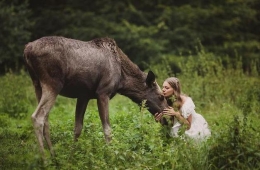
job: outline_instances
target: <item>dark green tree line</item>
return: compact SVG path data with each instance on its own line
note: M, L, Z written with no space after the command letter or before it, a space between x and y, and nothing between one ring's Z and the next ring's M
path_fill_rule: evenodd
M14 68L20 67L22 53L24 46L31 38L31 33L30 29L34 22L29 20L30 12L27 1L21 3L16 0L11 1L5 0L1 0L0 3L0 72L6 71L9 67Z
M249 72L253 61L257 67L260 67L259 61L260 49L260 11L259 13L260 3L258 0L222 0L218 1L208 0L196 0L174 1L159 0L151 1L146 0L142 1L131 0L123 1L109 0L111 1L100 0L96 1L82 0L15 0L10 2L6 0L2 0L0 4L0 22L4 27L0 27L0 35L3 41L0 47L0 61L1 67L13 67L18 64L21 64L20 59L22 55L22 49L27 42L34 40L43 36L54 35L59 35L86 41L94 38L107 36L115 39L124 52L135 62L140 65L154 61L159 61L161 55L188 55L196 53L196 48L200 42L206 49L215 53L233 59L238 55L243 58L244 69Z

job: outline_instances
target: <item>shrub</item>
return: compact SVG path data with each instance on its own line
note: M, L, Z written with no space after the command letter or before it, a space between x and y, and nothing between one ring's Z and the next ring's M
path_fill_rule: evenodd
M0 113L2 113L7 114L12 117L19 118L25 117L31 105L32 100L31 99L30 90L31 85L28 85L31 83L30 80L24 71L21 71L19 75L14 74L11 71L5 75L1 78L0 85L1 89L0 102Z
M5 114L0 114L0 138L2 146L0 152L0 169L109 169L172 169L176 170L187 169L260 169L260 163L260 148L258 140L260 138L259 127L259 77L243 73L240 60L236 63L232 63L219 61L217 56L210 53L202 52L195 56L191 56L187 58L179 58L178 64L182 70L177 75L167 63L167 58L162 65L151 66L152 70L156 73L160 86L166 77L175 75L181 80L184 92L188 93L194 100L197 112L203 114L208 122L212 132L211 138L200 146L182 138L169 138L169 127L162 127L159 123L155 123L154 118L146 109L139 107L127 98L119 95L111 100L109 110L113 137L111 144L106 144L95 100L91 100L85 115L83 131L77 143L73 143L74 116L76 101L59 96L55 105L51 111L49 118L51 129L51 138L56 155L55 160L50 159L49 152L46 148L47 158L46 164L42 164L40 155L31 122L28 118L19 115L19 113L30 112L36 108L36 100L29 77L23 72L17 75L11 72L0 78L0 84L3 92L0 98L0 112ZM20 88L16 84L21 84ZM13 119L18 117L22 119Z
M216 137L215 141L210 150L209 159L210 169L256 169L260 168L260 153L259 151L260 145L257 138L259 138L259 134L252 122L247 119L247 117L243 117L241 118L235 115L233 121L229 125L229 129L226 129L226 131L218 132L220 133L218 137Z

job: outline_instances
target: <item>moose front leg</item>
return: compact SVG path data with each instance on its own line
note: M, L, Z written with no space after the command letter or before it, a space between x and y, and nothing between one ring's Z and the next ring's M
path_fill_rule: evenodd
M108 144L111 140L111 129L109 119L109 97L106 95L99 95L97 99L97 103L99 112L99 115L101 120L104 133L106 141Z
M87 105L89 101L89 99L82 98L78 98L77 101L76 107L75 120L74 137L74 139L76 142L81 133L83 126L83 122L84 116L87 106Z

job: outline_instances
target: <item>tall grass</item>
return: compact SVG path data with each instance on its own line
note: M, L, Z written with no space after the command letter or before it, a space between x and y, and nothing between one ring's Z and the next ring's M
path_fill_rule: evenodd
M0 78L1 93L0 98L0 169L83 169L188 169L260 169L260 162L259 126L260 97L260 91L258 86L260 82L259 75L252 72L250 76L242 71L241 61L238 56L237 63L222 62L216 55L200 50L196 56L184 57L169 56L160 64L151 66L151 68L158 76L157 80L160 85L167 76L177 76L181 81L184 92L192 97L195 103L197 112L201 113L207 120L212 132L211 138L203 143L198 144L183 138L169 138L169 127L163 127L155 121L151 114L145 109L141 109L126 97L118 95L110 101L110 120L113 131L113 138L111 144L106 144L98 114L95 100L90 101L84 120L84 126L82 134L78 142L74 143L73 138L75 100L62 97L58 97L57 101L50 114L51 135L56 155L55 159L51 158L47 150L47 163L42 164L30 117L36 106L36 101L31 82L27 74L23 70L20 74L9 73ZM172 68L176 66L182 69L180 73L174 72Z

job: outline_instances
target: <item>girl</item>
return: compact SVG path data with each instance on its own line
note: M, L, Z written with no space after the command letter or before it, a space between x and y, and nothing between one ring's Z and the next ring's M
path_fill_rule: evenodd
M160 121L163 115L167 115L174 119L173 120L173 126L171 130L171 135L174 136L178 136L178 132L180 128L182 125L186 125L187 129L186 127L185 134L189 137L195 139L203 139L208 137L212 134L211 133L208 127L208 123L206 121L203 117L203 116L195 112L195 106L191 98L188 96L181 93L181 86L179 80L175 77L170 77L165 80L163 84L163 89L162 89L164 96L165 96L170 107L166 109L164 109L162 113L159 113L155 114L155 117L156 121ZM177 111L174 110L173 106L177 107ZM174 102L173 100L174 97Z

